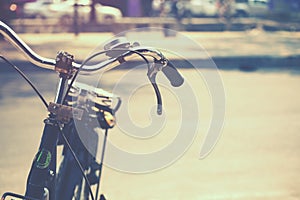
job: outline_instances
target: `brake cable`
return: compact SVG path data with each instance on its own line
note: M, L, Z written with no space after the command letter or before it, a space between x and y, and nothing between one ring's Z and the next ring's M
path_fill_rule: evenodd
M18 72L31 87L36 93L44 105L45 105L46 109L48 109L48 104L45 99L34 84L33 83L18 67L4 57L5 56L0 55L0 58L5 61L8 65Z
M158 86L155 80L156 76L156 74L151 77L149 75L148 77L155 92L157 99L157 114L160 115L162 114L162 101L161 94L159 90Z
M92 200L95 200L93 194L91 190L91 186L86 175L85 176L84 170L74 151L66 137L61 128L62 127L60 123L57 120L56 122L58 123L59 131L65 143L69 149L77 164L88 186L90 195L91 195ZM34 84L30 80L18 67L1 55L0 54L0 58L3 60L10 66L19 73L32 88L36 93L39 97L47 109L48 109L48 104L42 95Z
M73 158L74 158L76 163L79 168L79 170L80 170L85 181L88 187L89 192L92 199L93 200L95 200L91 187L91 185L86 175L82 166L71 145L65 135L62 129L62 124L57 121L56 122L58 126L59 132L62 137L64 141L71 153Z
M155 78L156 78L156 74L150 75L151 74L150 71L151 69L150 64L147 58L141 53L137 51L128 49L118 48L113 48L115 49L106 50L99 52L96 53L87 58L81 65L75 73L70 83L65 96L63 100L64 103L72 86L81 69L82 69L85 64L94 58L105 53L107 53L113 51L129 51L138 55L146 62L148 71L147 75L155 92L157 99L157 114L160 115L162 114L162 101L161 94L157 85Z
M72 78L70 83L67 89L65 96L63 100L64 103L66 99L70 90L71 90L72 85L74 84L75 80L77 77L79 73L87 62L88 62L94 58L101 55L105 53L107 53L111 51L121 51L119 50L125 51L123 50L129 51L135 53L141 57L147 64L148 70L150 69L150 65L149 62L144 55L143 55L137 51L126 49L109 49L111 50L106 50L98 52L92 55L85 60L80 66L77 70Z

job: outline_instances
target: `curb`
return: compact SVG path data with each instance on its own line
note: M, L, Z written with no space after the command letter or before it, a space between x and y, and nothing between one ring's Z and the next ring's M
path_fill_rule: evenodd
M283 71L296 70L300 70L300 54L295 56L282 57L262 56L247 56L225 57L214 57L212 58L218 69L223 70L234 70L249 71L253 71L261 69L273 69ZM174 59L170 61L172 61L177 68L188 69L194 68L201 69L214 69L215 66L211 66L211 60L203 59L198 59L184 60ZM18 61L16 60L12 62L23 71L32 73L33 71L38 73L43 72L52 72L51 70L39 68L32 64L26 61ZM14 72L14 69L11 68L2 61L0 63L1 67L0 69L0 73ZM140 61L133 61L122 66L116 69L130 69L135 66L141 63Z

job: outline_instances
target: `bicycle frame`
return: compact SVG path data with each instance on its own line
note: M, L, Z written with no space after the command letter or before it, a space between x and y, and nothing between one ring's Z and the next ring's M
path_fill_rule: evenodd
M44 190L46 188L48 188L50 200L55 200L55 183L56 169L57 151L56 147L60 129L59 125L55 121L51 113L46 120L44 120L45 125L40 144L39 149L35 157L30 170L27 182L26 192L25 196L27 196L39 199L48 199ZM66 76L64 73L60 73L59 76L60 78L54 103L59 104L63 104L63 100L67 86L67 82L70 76Z
M27 180L26 191L25 196L20 195L12 193L5 193L3 196L3 200L6 196L10 196L22 199L31 200L55 200L55 191L57 154L57 143L60 130L59 124L57 124L54 118L53 114L49 114L49 115L44 121L45 124L39 148L37 153L33 161ZM60 73L60 77L55 99L54 102L58 104L63 104L63 100L67 86L68 77Z

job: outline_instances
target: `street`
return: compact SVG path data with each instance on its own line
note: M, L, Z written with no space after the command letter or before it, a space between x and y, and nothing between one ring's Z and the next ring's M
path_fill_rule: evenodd
M161 200L170 199L209 200L213 199L264 200L293 200L300 199L300 137L299 133L300 127L299 119L300 115L300 79L299 72L295 72L280 70L260 70L253 72L243 72L236 69L218 71L223 82L226 99L225 108L226 112L223 130L220 138L212 152L205 159L199 159L200 150L205 138L210 123L212 110L211 97L206 85L195 69L180 69L186 80L194 88L197 101L201 109L199 117L199 125L196 137L188 150L174 163L150 173L135 174L117 171L106 166L104 169L101 190L109 199L123 199L138 200L142 199ZM1 85L0 108L1 112L0 119L1 134L0 145L0 192L9 191L23 193L29 168L39 142L43 125L42 121L47 115L44 107L26 83L15 73L2 73L0 77ZM117 128L109 136L112 143L126 150L137 153L151 152L169 143L176 133L165 132L145 140L133 139L124 134ZM143 108L146 102L155 102L154 93L142 88L135 92L134 106L131 112L132 119L144 124L149 123L149 110ZM56 84L55 74L39 72L30 74L32 79L38 86L49 101L53 99ZM164 106L170 120L166 125L177 128L176 113L176 104L168 103L168 92L163 90L165 101ZM118 70L107 73L110 78L104 79L104 86L110 86L114 78L123 76L124 70ZM195 107L187 107L190 113L195 111ZM211 69L200 69L204 73L208 73ZM157 141L154 145L151 141Z
M185 78L184 86L173 89L161 74L157 76L163 99L163 116L155 115L156 102L155 95L147 79L146 66L109 71L101 76L97 75L85 78L81 75L79 80L88 81L94 84L100 83L103 88L119 95L123 101L121 108L117 113L117 126L109 132L109 142L102 179L101 190L108 199L151 200L180 199L199 200L223 199L254 200L280 200L285 199L289 200L300 199L300 161L299 157L300 147L299 123L300 113L299 32L267 32L257 29L246 32L181 32L172 37L164 37L162 31L157 29L145 29L125 33L130 42L139 41L142 45L160 48L166 56L178 64L184 59L189 60L178 67ZM5 63L1 61L0 86L0 149L0 193L7 191L24 193L26 180L31 163L39 145L43 126L43 121L47 116L47 111L29 86L18 74L8 69ZM21 34L20 36L31 48L42 56L54 58L57 51L62 49L76 55L75 59L79 62L87 58L96 47L100 47L99 43L107 40L113 36L111 33L86 33L76 36L67 34ZM29 68L28 62L6 41L0 41L1 46L0 53L20 67L38 87L48 102L53 101L57 82L56 74L48 71L38 70L34 66Z
M68 139L82 162L91 182L101 175L100 193L109 200L300 200L300 46L299 1L264 0L242 1L227 0L209 1L147 1L136 0L114 1L95 0L86 2L58 0L45 2L28 0L3 0L0 4L0 178L0 195L9 192L25 195L27 177L34 158L36 170L55 175L53 164L56 153L52 149L57 137L51 137L54 129L50 128L40 145L42 133L46 122L65 128L58 134L73 133ZM66 119L65 113L72 110L69 106L65 112L48 114L47 103L64 102L56 92L66 82L57 80L61 77L76 77L76 82L70 82L78 88L69 90L68 105L76 107L71 124L59 124L57 118ZM13 69L13 65L18 66L36 86L47 102L42 102L27 82ZM75 162L68 162L65 176L59 180L69 180L74 183L76 171L69 170ZM97 73L87 75L82 73L81 63L86 62L90 70L99 67ZM57 174L63 157L61 142L57 149ZM74 55L74 61L64 62L66 57L55 57L62 51ZM93 157L87 159L83 153L81 141ZM107 143L102 142L107 132L99 128L114 126L109 130ZM171 68L173 63L184 78L184 82ZM44 179L42 175L34 172L31 180ZM103 165L98 165L102 159L104 143L106 148ZM50 188L51 199L54 186L49 182L44 185ZM93 168L102 168L102 173L94 173ZM119 109L107 109L108 104L117 107L121 105ZM54 105L53 109L58 112L61 105ZM43 66L48 69L37 68L33 63ZM62 181L60 185L67 186L73 185ZM91 189L95 194L98 189L93 185ZM84 101L86 107L77 106ZM117 96L118 101L109 101ZM57 196L58 200L69 200ZM67 194L65 187L59 187ZM92 87L100 87L105 90L96 89ZM48 118L57 117L56 121Z

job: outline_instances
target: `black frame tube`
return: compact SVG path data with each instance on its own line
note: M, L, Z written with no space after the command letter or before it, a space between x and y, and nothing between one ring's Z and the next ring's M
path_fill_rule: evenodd
M39 148L37 153L33 161L27 180L26 192L25 196L39 199L43 199L45 194L45 188L47 188L49 192L49 200L55 200L55 183L57 155L57 142L59 134L60 128L56 122L51 114L44 122L45 124ZM55 100L55 103L61 104L64 97L65 90L67 85L67 77L61 75L60 79Z

